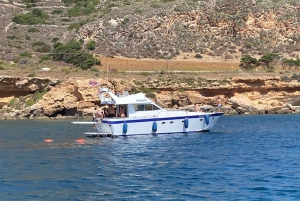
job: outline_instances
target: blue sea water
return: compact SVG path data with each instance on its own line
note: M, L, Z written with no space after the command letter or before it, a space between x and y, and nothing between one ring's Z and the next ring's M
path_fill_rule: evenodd
M47 201L52 200L80 200L84 201L111 200L123 201L132 200L170 200L174 201L205 200L221 201L234 200L264 200L269 201L300 200L300 115L262 115L258 116L223 116L217 125L211 132L201 133L110 138L85 138L83 133L91 128L86 125L72 125L70 120L14 120L0 121L0 200L8 201L39 200ZM85 139L83 144L77 143L76 139ZM52 143L43 142L47 138L53 139Z

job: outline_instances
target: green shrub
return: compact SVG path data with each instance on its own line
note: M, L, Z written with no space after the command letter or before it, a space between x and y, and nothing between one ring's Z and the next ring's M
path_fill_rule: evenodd
M270 68L269 66L266 70L266 72L274 72L275 71L275 67L270 66Z
M134 13L139 14L143 13L141 12L143 11L139 9L135 9L134 12Z
M122 25L124 25L129 22L129 18L127 17L126 16L122 22Z
M52 60L52 57L49 55L43 55L39 57L39 61L37 62L42 63L44 61L48 60Z
M36 77L36 74L35 73L32 73L28 74L28 77Z
M280 81L286 82L290 82L291 81L291 77L290 79L289 77L285 75L286 76L284 76L280 78L282 80Z
M21 105L19 104L18 103L15 107L15 110L20 110L21 109Z
M6 69L2 66L0 66L0 70L4 70Z
M49 45L44 42L39 41L37 42L32 43L32 48L33 46L34 50L38 52L42 52L47 53L45 52L50 52L51 48L50 45Z
M31 99L30 99L26 101L26 105L27 107L31 106L35 104L35 101Z
M150 7L155 8L160 8L160 5L156 3L152 3L150 6Z
M31 33L36 32L40 32L38 29L34 28L29 28L27 31Z
M195 58L200 59L204 58L199 54L197 54L196 53Z
M35 92L35 94L33 94L32 99L36 102L41 99L44 95L45 94L48 92L45 90L41 92L39 91Z
M21 58L32 58L32 53L27 52L23 52L19 54Z
M299 81L300 77L299 75L295 74L294 73L291 77L291 80L295 80Z
M73 7L69 9L67 13L69 17L76 17L84 14L84 8L77 7Z
M14 35L11 35L6 37L11 40L16 39L18 38Z
M23 3L31 3L29 4L40 2L42 0L22 0Z
M114 7L116 7L116 4L115 3L111 3L107 5L107 10L109 10Z
M90 50L94 50L96 47L96 42L92 40L92 41L87 42L86 47L86 48Z
M52 43L57 43L55 42L59 41L59 38L55 37L53 38L52 39Z
M90 70L94 72L99 72L99 69L97 68L92 67Z
M20 102L23 103L26 101L26 97L22 96L20 96L19 99Z
M96 1L94 2L90 0L86 0L88 1L77 1L75 6L74 6L68 10L68 16L70 17L74 17L84 15L88 15L94 12L95 10L95 4L99 3Z
M80 42L73 39L74 40L69 41L66 45L60 44L62 43L57 43L54 45L54 49L52 53L52 57L54 61L63 61L67 63L70 63L84 70L88 69L95 65L101 65L100 61L94 58L91 54L81 51L81 46L82 44Z
M62 13L63 11L59 9L55 9L57 10L53 10L51 13L51 14L56 15L58 15Z
M87 22L77 22L79 23L74 23L70 25L69 25L67 29L70 31L74 29L77 30Z
M146 94L151 92L151 89L143 87L145 86L143 85L138 89L141 91Z
M146 76L150 75L149 74L148 72L140 72L139 75Z
M84 14L88 15L92 13L93 13L94 9L94 5L93 2L88 2L86 8L85 6Z
M68 74L72 71L68 68L62 68L61 71L67 74Z
M8 105L10 107L14 105L16 101L16 98L12 98L14 99L11 99Z
M21 14L17 14L13 17L12 21L18 24L31 25L40 24L44 24L47 22L45 21L48 17L47 13L42 10L38 8L34 8L31 12L32 13Z

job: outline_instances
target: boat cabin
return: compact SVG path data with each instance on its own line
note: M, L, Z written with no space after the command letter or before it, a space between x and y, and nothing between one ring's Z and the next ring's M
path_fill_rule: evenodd
M102 105L115 105L116 107L116 113L119 118L123 113L125 117L130 118L141 117L154 116L158 114L162 111L166 111L166 110L162 108L153 102L153 101L146 97L144 93L140 93L131 95L129 95L128 91L123 91L125 92L115 94L110 91L109 89L105 88L100 88L99 90L99 94L98 94Z

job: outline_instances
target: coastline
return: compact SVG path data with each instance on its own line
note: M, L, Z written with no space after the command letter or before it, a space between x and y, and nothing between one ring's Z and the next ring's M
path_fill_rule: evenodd
M120 92L126 90L131 93L142 92L159 104L165 108L192 110L195 104L200 104L206 109L213 109L216 105L217 96L222 98L223 112L227 115L268 114L283 114L300 113L300 84L291 73L282 74L279 72L274 73L254 72L233 72L228 71L219 73L215 72L192 72L178 73L144 72L132 73L111 73L108 78L106 73L101 72L91 78L90 75L79 77L80 76L69 77L63 80L58 79L54 76L42 77L0 76L0 119L53 119L76 118L79 112L85 117L90 117L94 107L100 107L100 102L98 96L97 87L89 86L89 81L93 81L116 92Z

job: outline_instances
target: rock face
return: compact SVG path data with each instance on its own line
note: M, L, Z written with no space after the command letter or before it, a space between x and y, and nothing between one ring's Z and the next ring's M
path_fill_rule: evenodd
M25 78L17 77L3 76L1 77L0 78L0 108L4 107L3 106L8 104L11 99L16 97L25 96L25 95L39 91L47 90L58 83L58 80L46 78L31 78L29 77Z
M288 82L281 81L279 77L247 78L235 77L227 82L216 87L215 84L208 87L200 87L193 90L187 88L186 91L167 88L160 84L159 92L153 92L151 96L158 104L166 108L181 109L193 109L193 104L200 104L203 109L210 110L215 110L217 96L222 99L223 111L227 114L255 114L296 113L300 113L300 84L296 80ZM42 78L28 78L0 77L1 108L0 113L2 119L27 118L62 117L75 116L79 114L85 116L91 114L94 107L100 107L100 102L98 96L98 87L89 85L91 79L83 78L70 78L64 82ZM99 78L91 80L99 85L109 88L116 92L120 92L124 90L129 90L137 86L131 80L113 79L108 80ZM43 91L43 93L38 92Z
M286 18L286 13L292 13L296 14L299 10L299 6L279 6L278 9L264 9L248 1L233 2L223 1L215 1L213 5L200 5L197 9L186 12L172 12L166 16L160 17L155 16L147 18L135 16L127 17L121 17L105 22L102 18L97 21L88 24L80 28L76 36L83 40L96 40L99 48L95 50L98 54L107 55L120 55L133 58L159 58L166 55L170 55L175 58L180 52L198 52L209 57L218 57L226 59L234 59L239 58L240 54L250 54L258 57L265 51L274 52L289 53L285 50L289 49L295 54L299 55L299 39L296 38L300 29L299 24L295 20ZM128 19L128 23L124 23L124 19ZM255 43L255 51L253 48Z

